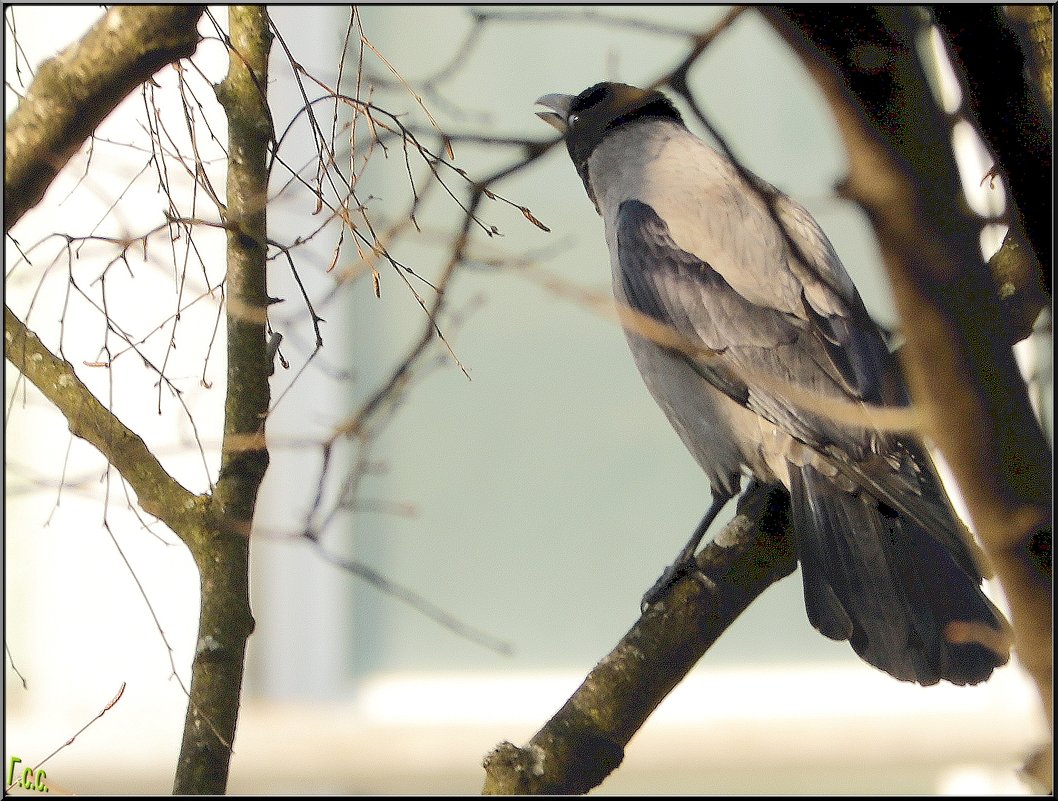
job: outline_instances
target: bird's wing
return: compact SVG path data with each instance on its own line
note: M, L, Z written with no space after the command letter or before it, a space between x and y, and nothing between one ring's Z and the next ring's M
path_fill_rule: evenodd
M819 312L802 290L800 307L793 311L781 310L747 298L733 287L705 258L678 248L670 234L668 226L650 206L636 199L622 202L616 219L616 239L624 293L632 307L671 327L692 344L719 352L716 358L703 360L705 366L725 377L730 385L745 388L735 399L771 420L803 441L819 449L838 444L858 453L868 446L865 431L853 432L810 414L762 386L759 376L767 376L831 397L875 403L879 401L878 365L891 358L876 331L865 332L853 325L850 314L835 313L836 297L829 304L831 312ZM777 263L774 269L785 269L785 264Z
M779 247L772 255L773 265L753 265L754 270L791 271L800 285L800 306L786 302L784 311L763 303L764 290L751 302L710 264L706 254L691 254L676 245L666 224L650 205L635 199L622 202L616 215L615 236L622 287L629 306L669 326L692 345L713 350L717 355L701 359L683 355L690 365L714 387L826 457L861 489L919 522L952 549L972 562L924 452L912 441L868 428L857 428L808 410L775 390L777 381L837 399L874 404L899 402L905 397L897 368L876 327L868 325L856 292L827 281L834 276L848 280L841 265L819 264L807 275L790 267L788 250ZM789 233L807 258L838 260L821 232L805 211L799 219L792 203L786 210ZM789 287L790 274L775 277ZM752 247L734 248L741 253L753 253ZM718 254L730 266L731 253Z

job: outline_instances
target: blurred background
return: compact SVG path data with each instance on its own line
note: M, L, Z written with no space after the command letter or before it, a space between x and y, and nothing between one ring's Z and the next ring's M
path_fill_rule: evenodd
M601 224L563 147L494 187L552 229L545 233L503 202L486 203L480 213L503 237L475 236L468 263L447 287L443 329L458 363L441 346L364 446L338 445L326 497L336 497L351 474L358 482L352 509L328 522L320 547L377 571L510 649L509 654L455 633L323 558L300 534L311 519L323 456L316 444L385 382L427 323L417 298L394 270L380 263L379 298L370 276L342 283L331 271L338 230L297 251L298 269L323 323L324 350L305 368L315 337L286 262L274 260L269 293L285 299L272 318L291 369L276 369L268 433L273 459L261 493L251 552L254 618L230 793L477 793L482 783L481 758L501 740L526 741L638 618L639 598L676 554L709 502L708 484L644 389L615 322L547 288L541 275L604 294L611 278ZM15 754L30 766L69 739L125 686L119 702L45 766L55 793L170 793L197 624L197 575L190 557L172 534L139 519L100 455L70 435L61 417L5 363L5 766ZM1044 733L1033 691L1015 663L978 688L916 687L896 682L813 630L806 620L799 574L779 582L755 601L631 741L623 764L598 793L1025 793L1014 768ZM722 7L369 7L358 9L364 36L417 91L442 130L453 135L455 163L477 179L519 159L522 149L460 139L464 133L546 142L553 132L533 115L535 98L550 92L576 93L601 79L647 85L684 59L690 39L725 16ZM70 281L92 284L113 256L93 258L91 243L67 261L62 240L22 255L49 233L143 232L162 218L147 153L109 145L143 136L144 97L136 94L109 119L91 147L65 169L41 205L25 217L6 244L6 301L47 341L64 343L66 356L189 489L204 492L218 461L224 348L206 357L219 306L215 296L183 312L168 373L183 391L182 408L139 373L88 367L107 338L97 313L68 300ZM689 74L704 111L746 166L809 207L835 245L876 320L897 329L880 259L865 217L832 191L845 172L845 154L822 97L772 29L749 9L711 45ZM81 35L100 16L97 8L6 8L5 113L10 114L32 68ZM305 70L333 87L351 13L345 6L272 8L275 25ZM393 255L430 281L441 274L460 207L436 191L416 217L421 227L391 244ZM107 272L108 297L144 334L172 314L173 277L156 268L131 276ZM381 220L399 220L411 197L399 145L374 156L360 195ZM425 132L430 124L417 101L369 48L360 93ZM280 193L269 209L271 238L287 243L320 225L304 195ZM304 102L277 43L269 91L279 132ZM1051 397L1049 332L1018 346L1037 398ZM304 115L283 139L284 161L302 166L315 152ZM193 61L211 81L227 69L223 47L207 39ZM975 210L1001 211L1002 195L968 177ZM982 177L992 165L969 136L963 148L968 175ZM355 269L357 250L345 240L336 264ZM224 274L217 264L197 280L204 293ZM1003 232L990 231L981 246L995 250Z

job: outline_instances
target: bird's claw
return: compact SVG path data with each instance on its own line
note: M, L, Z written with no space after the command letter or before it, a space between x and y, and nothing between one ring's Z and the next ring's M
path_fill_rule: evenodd
M678 560L667 566L653 586L644 593L641 602L641 613L645 613L649 607L663 599L671 590L674 585L682 578L697 567L692 561Z
M641 613L645 613L649 607L662 600L680 580L686 577L694 578L708 593L716 590L716 584L699 566L697 560L692 555L677 560L665 568L662 574L654 584L643 596L641 603Z

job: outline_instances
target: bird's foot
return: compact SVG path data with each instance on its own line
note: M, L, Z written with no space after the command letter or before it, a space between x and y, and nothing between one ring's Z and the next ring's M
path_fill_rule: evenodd
M683 554L667 567L659 578L649 590L643 595L641 603L641 613L645 613L649 607L663 599L682 578L690 576L703 585L708 590L714 586L713 582L699 567L694 555L690 554Z
M645 612L649 606L661 600L682 577L689 576L695 578L708 591L715 588L713 581L700 569L694 555L702 539L717 515L732 496L729 492L714 493L713 502L687 543L673 562L665 570L657 581L644 595L641 602L641 612Z

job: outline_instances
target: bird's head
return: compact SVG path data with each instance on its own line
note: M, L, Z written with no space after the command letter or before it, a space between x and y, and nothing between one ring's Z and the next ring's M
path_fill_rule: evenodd
M594 199L587 175L587 163L592 153L609 132L634 121L651 118L672 120L682 123L682 117L671 101L658 90L646 90L620 83L601 82L576 95L550 94L541 97L535 102L549 110L536 112L537 116L563 134L571 158L582 178L590 196Z
M660 117L681 120L680 114L668 98L657 90L646 90L620 83L601 82L585 90L578 95L548 94L538 99L535 104L544 106L550 110L536 112L539 117L568 138L591 130L606 131L631 120L647 117Z

